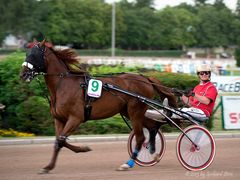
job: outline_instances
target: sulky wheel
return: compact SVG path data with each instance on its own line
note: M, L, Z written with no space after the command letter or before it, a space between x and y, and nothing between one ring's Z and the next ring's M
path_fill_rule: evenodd
M206 128L200 126L192 125L183 130L187 134L181 133L180 135L177 142L177 156L182 166L187 169L191 171L198 171L203 170L210 166L214 158L215 154L215 142L212 135L210 133ZM194 144L186 137L188 136L194 143Z
M155 140L156 152L154 152L158 154L158 158L157 161L149 151L149 142L148 144L149 138L149 131L145 128L143 128L144 136L145 136L145 140L139 153L135 162L138 164L138 165L147 167L148 166L152 166L158 163L159 161L162 157L165 151L166 145L165 139L163 135L160 130L157 132ZM131 156L135 148L136 143L135 136L133 131L131 131L131 132L128 139L128 151L131 158Z

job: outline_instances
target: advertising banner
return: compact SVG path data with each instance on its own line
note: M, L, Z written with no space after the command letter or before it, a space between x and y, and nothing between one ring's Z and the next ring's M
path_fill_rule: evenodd
M219 93L240 93L240 76L212 76L211 79L212 82L216 87Z
M240 96L222 96L223 115L223 123L224 129L240 129Z

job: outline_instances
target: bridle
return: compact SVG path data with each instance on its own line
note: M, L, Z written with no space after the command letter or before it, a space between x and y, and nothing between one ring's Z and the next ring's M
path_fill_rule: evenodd
M34 78L39 75L48 76L57 76L61 78L68 76L79 76L83 77L87 75L85 73L81 74L72 74L69 70L67 65L62 61L59 61L66 67L66 71L65 72L57 73L48 73L47 74L45 62L46 64L46 58L52 53L53 53L50 49L50 51L47 55L46 53L47 49L46 48L44 45L42 47L40 43L38 43L31 49L25 61L22 65L23 67L27 67L28 69L29 70L25 71L23 76L26 76L27 81L31 81Z
M28 68L24 73L23 76L28 80L26 81L31 81L35 76L40 75L46 75L45 57L45 50L46 52L45 46L40 47L40 43L38 44L37 44L32 48L30 50L27 54L27 56L25 62L23 62L22 66Z

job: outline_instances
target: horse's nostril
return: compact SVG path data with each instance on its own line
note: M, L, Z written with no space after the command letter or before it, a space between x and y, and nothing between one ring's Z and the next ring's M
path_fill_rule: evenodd
M22 74L20 74L20 78L23 80L26 75Z
M20 79L25 80L28 78L28 73L26 72L21 72L20 75Z

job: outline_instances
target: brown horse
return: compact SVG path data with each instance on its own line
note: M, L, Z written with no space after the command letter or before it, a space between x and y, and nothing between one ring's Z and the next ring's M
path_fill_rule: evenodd
M86 120L85 112L86 110L85 106L90 104L86 100L84 95L85 90L84 85L89 77L88 73L82 70L76 73L70 72L69 64L77 63L76 54L73 50L69 49L65 50L55 50L45 44L45 40L31 48L26 57L20 76L22 80L30 82L37 74L43 74L50 94L51 106L51 113L55 121L56 139L52 158L49 164L42 169L41 173L47 173L55 167L57 157L61 148L65 147L77 153L90 151L91 149L86 146L76 146L69 144L66 140L78 127L82 123ZM155 149L155 135L161 124L145 117L144 114L147 109L147 105L135 98L120 92L103 88L101 97L92 102L91 103L91 113L88 119L91 120L103 119L119 113L130 119L136 138L136 147L131 160L134 162L145 138L143 132L143 127L145 127L149 130L151 138L151 153L154 153ZM135 74L124 73L118 75L99 78L104 84L106 83L118 86L122 89L138 94L147 98L151 98L158 93L162 99L166 97L169 99L169 106L176 107L176 103L174 95L169 92L168 88L161 86L159 81L153 78L150 78ZM132 167L132 165L128 163L128 167Z

